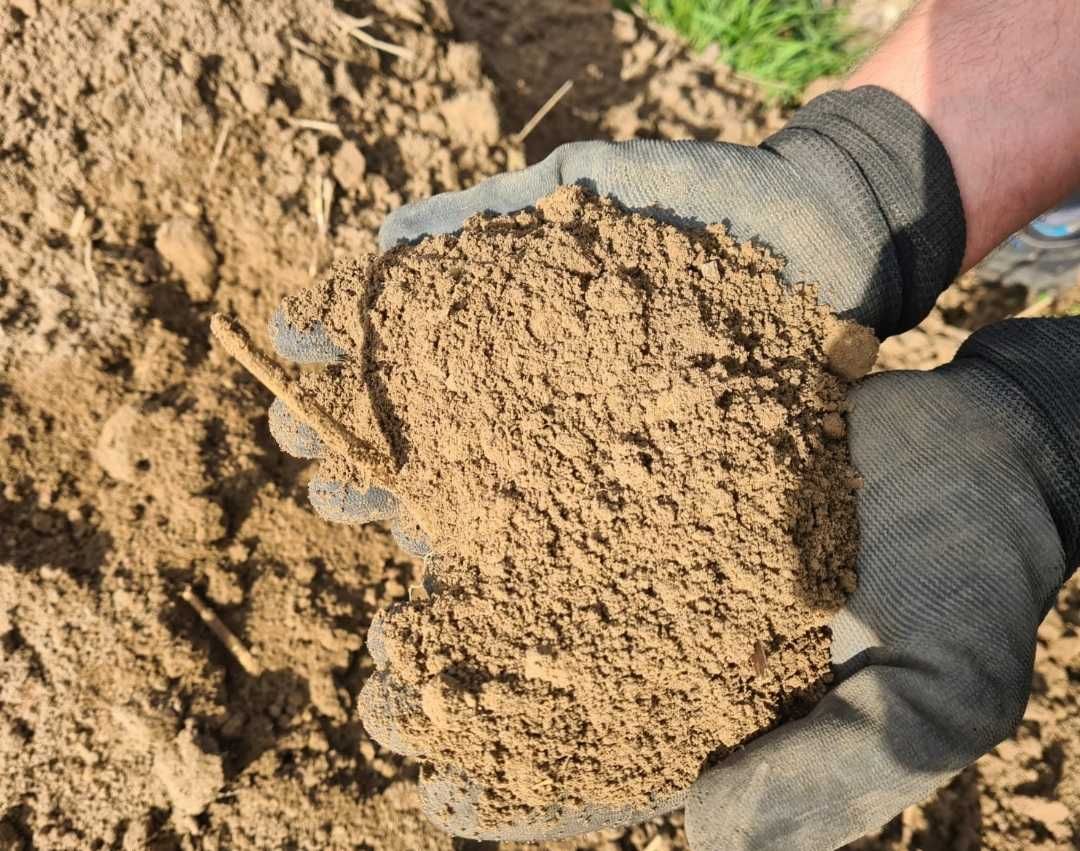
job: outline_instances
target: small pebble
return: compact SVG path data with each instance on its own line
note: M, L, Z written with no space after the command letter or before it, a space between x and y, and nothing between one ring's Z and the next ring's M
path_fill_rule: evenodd
M245 109L254 114L264 113L269 106L270 98L269 89L265 85L252 81L247 81L241 85L239 92L239 98L242 105Z
M348 191L356 190L363 185L367 167L366 159L356 144L350 141L345 141L333 157L332 166L332 172L334 177L341 186Z

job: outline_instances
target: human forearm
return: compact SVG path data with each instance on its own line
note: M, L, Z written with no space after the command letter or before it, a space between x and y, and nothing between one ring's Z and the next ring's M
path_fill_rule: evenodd
M850 76L845 88L874 85L890 90L910 103L931 125L948 150L962 198L967 226L967 240L962 269L970 268L1012 232L1062 199L1080 180L1080 69L1075 48L1080 42L1080 5L1074 0L996 0L923 0L867 61Z

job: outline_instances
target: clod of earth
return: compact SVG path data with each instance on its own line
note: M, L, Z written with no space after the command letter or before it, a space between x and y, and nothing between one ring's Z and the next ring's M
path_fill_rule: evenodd
M549 805L640 805L690 785L703 764L812 706L830 682L827 621L855 587L857 474L850 464L844 426L848 382L869 370L877 348L870 332L833 317L810 284L786 289L779 277L783 262L748 244L736 244L719 225L688 233L566 187L528 211L494 218L474 217L458 235L433 237L370 260L342 263L316 287L286 303L286 315L300 328L319 320L349 356L327 371L305 373L300 385L331 416L366 439L381 430L399 462L392 488L438 554L427 565L430 591L383 613L380 626L386 655L361 700L370 731L393 729L396 741L428 762L434 775L462 770L483 789L477 817L491 825ZM362 464L332 452L321 474L363 483Z
M177 216L165 222L158 228L155 239L155 247L161 256L184 282L192 301L208 301L213 295L213 285L217 269L217 257L208 239L196 222L183 216Z

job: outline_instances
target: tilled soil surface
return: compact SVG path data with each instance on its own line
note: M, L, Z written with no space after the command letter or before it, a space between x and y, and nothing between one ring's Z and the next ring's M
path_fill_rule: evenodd
M267 395L208 342L208 316L220 308L261 324L283 296L301 290L332 261L372 249L384 213L406 200L465 185L526 160L511 134L569 76L576 87L524 143L531 161L571 138L642 135L753 141L781 119L745 85L600 0L531 3L430 0L232 2L11 0L0 14L0 688L0 849L283 848L444 849L465 847L430 828L415 806L415 767L373 744L355 717L356 696L373 667L361 644L371 617L417 582L418 567L379 530L327 526L305 506L307 466L280 455L266 431ZM1072 680L1080 671L1080 588L1071 585L1042 629L1033 703L1017 736L965 772L932 801L901 816L863 848L1074 848L1080 737ZM679 815L549 848L685 850ZM252 655L245 666L182 596L190 586Z

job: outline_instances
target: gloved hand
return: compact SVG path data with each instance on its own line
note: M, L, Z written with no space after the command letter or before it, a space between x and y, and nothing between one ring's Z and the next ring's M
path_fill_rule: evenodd
M1013 733L1026 707L1032 675L1037 627L1080 558L1080 319L1007 321L973 335L950 364L930 372L895 372L870 376L853 391L849 430L852 460L866 482L856 498L861 537L857 590L832 623L835 686L805 719L787 723L700 777L687 798L687 831L694 851L729 849L799 849L827 851L876 829Z
M379 235L382 249L427 235L457 231L468 217L481 212L509 213L530 206L562 185L582 184L600 196L611 196L627 208L678 224L691 225L723 222L739 241L752 240L786 259L785 280L791 283L813 281L820 285L825 301L839 313L876 330L880 339L918 324L957 272L966 246L963 209L947 152L928 124L901 99L882 89L864 86L853 91L826 93L797 112L787 126L757 147L694 141L583 142L563 145L534 167L493 177L466 191L442 194L401 208L388 217Z
M1080 494L1080 329L1075 321L1030 321L979 332L950 366L931 372L873 376L855 391L849 431L854 462L866 481L857 501L862 538L858 589L833 626L837 685L806 719L784 725L704 774L691 789L642 812L539 812L536 821L488 831L487 838L539 839L632 822L685 803L690 838L695 850L740 848L830 849L875 828L1010 734L1027 700L1037 626L1077 558ZM963 251L963 218L947 155L920 118L890 95L871 89L826 100L758 150L697 142L566 145L534 168L404 208L388 219L381 236L383 247L428 233L452 231L474 212L525 207L563 182L582 181L630 207L672 219L706 222L728 215L734 235L767 243L788 259L787 280L818 280L831 305L885 334L915 324L956 271ZM397 517L393 496L374 490L363 492L315 479L311 498L322 514L351 522ZM454 834L478 836L470 802L478 792L463 777L459 786L421 784L424 807L435 821ZM364 687L365 722L379 741L396 746L396 707L407 699L384 671ZM308 362L336 356L318 327L299 334L278 315L271 326L280 353ZM317 441L284 419L280 410L272 416L287 451L317 455ZM368 639L376 663L385 666L376 620Z

